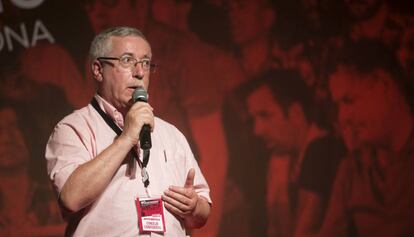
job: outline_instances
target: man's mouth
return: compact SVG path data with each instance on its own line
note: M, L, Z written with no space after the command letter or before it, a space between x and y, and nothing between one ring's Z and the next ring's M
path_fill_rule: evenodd
M140 88L144 88L141 86L130 86L127 88L133 91Z

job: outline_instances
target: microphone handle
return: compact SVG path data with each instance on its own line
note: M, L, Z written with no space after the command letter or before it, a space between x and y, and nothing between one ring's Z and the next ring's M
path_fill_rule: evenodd
M151 130L149 125L148 124L144 124L140 132L139 138L140 142L140 145L141 149L146 150L150 149L152 147L151 136Z

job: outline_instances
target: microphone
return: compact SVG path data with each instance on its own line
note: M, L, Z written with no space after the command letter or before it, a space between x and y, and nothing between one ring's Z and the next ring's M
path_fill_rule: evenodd
M141 130L139 135L140 145L141 149L146 150L150 149L152 147L151 136L151 130L149 125L148 124L144 124ZM137 88L133 93L132 98L134 103L139 101L143 102L147 102L148 100L148 93L142 88Z

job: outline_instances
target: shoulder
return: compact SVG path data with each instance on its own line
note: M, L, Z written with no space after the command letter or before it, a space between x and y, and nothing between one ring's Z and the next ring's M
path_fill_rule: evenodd
M313 141L309 144L305 152L305 157L309 159L316 160L326 160L330 161L335 160L339 160L345 157L347 152L344 144L341 139L333 136L324 136Z
M74 132L79 136L97 128L98 117L92 106L88 105L78 110L73 111L73 112L66 116L58 122L53 131L52 136L57 133L61 133Z
M155 117L155 124L154 135L159 135L169 137L180 137L184 135L172 124L158 117Z
M89 105L86 106L80 109L74 111L63 118L58 124L58 125L65 124L71 124L76 126L76 124L82 124L88 122L88 120L90 120L94 117L95 111L93 111L93 108Z
M187 140L181 131L178 129L172 124L160 118L156 117L155 118L155 126L153 135L154 137L153 141L159 141L164 146L181 147L186 149L190 147L189 146Z

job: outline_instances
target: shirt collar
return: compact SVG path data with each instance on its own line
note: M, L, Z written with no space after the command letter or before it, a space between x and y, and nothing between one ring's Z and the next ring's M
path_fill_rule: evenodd
M97 94L95 94L95 98L97 101L102 110L110 116L116 124L118 126L121 128L125 127L124 126L124 119L122 114L112 105L104 99Z

